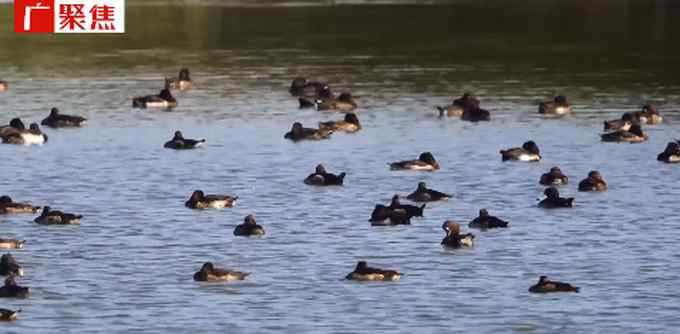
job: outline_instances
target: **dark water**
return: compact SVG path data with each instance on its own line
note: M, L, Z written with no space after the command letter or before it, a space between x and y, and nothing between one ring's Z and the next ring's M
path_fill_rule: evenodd
M668 141L680 136L676 122L680 101L679 3L672 1L530 1L525 3L480 1L438 6L239 7L198 5L185 7L133 2L127 10L127 34L115 36L25 36L0 30L0 75L12 88L0 96L1 124L16 116L39 122L52 106L90 118L88 126L77 130L46 130L51 140L43 147L0 146L0 194L85 215L81 227L49 227L32 224L32 215L0 216L0 234L28 239L25 250L11 252L26 268L20 283L34 289L27 300L0 300L0 307L25 309L21 321L2 325L2 332L231 332L306 332L531 333L672 332L678 325L679 236L677 209L679 168L658 163L655 158ZM331 141L293 144L281 138L295 120L309 125L343 116L299 109L287 92L291 77L302 75L329 81L333 87L360 95L358 113L365 129L354 135L334 134ZM374 204L387 202L394 193L410 193L419 181L456 196L451 201L428 205L424 217L407 227L371 228L367 221ZM638 109L644 100L657 103L667 122L647 129L651 140L637 145L600 143L601 121ZM444 251L440 246L442 221L453 218L465 225L482 206L512 223L508 230L477 232L477 246L472 250ZM157 92L164 76L174 75L181 65L191 67L196 89L177 95L179 106L173 113L131 110L129 97ZM494 116L491 123L473 124L433 118L433 105L444 104L467 89L475 92ZM534 207L543 190L537 181L540 175L556 164L572 179L560 192L577 200L572 210L545 211ZM357 284L342 280L359 259L406 273L399 283ZM191 276L205 260L253 273L246 281L232 284L196 284ZM193 189L240 196L240 202L234 209L194 212L182 206ZM501 163L498 151L533 138L541 148L545 160L536 164ZM423 151L432 151L443 168L435 173L389 172L386 162L413 158ZM582 287L581 294L531 296L526 290L543 273ZM321 161L332 171L349 173L343 188L319 189L306 186L301 181ZM564 93L573 101L574 114L554 121L536 116L537 101ZM209 141L205 149L172 153L161 147L176 129ZM577 193L576 184L592 169L600 169L611 189L601 194ZM268 233L261 239L234 238L231 230L252 212Z

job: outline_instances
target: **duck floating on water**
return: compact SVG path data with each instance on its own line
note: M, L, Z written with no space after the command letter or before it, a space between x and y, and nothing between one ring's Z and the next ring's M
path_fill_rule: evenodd
M230 269L215 268L212 262L207 262L202 265L200 270L193 275L194 281L207 282L218 282L229 281L244 280L250 273L232 270Z
M333 131L331 130L322 129L304 128L301 123L295 122L292 127L290 132L289 132L284 135L284 138L289 139L293 141L308 140L320 140L329 139Z
M167 88L162 89L158 95L151 95L135 97L133 99L132 108L164 108L169 109L177 107L178 103L174 96L171 95L170 89L166 87Z
M521 148L517 147L499 151L502 156L502 161L514 161L533 162L541 160L540 150L534 141L528 141L523 144Z
M198 140L192 139L188 139L184 138L181 131L175 131L173 138L169 141L164 144L164 148L179 150L194 149L203 146L207 140L203 139Z
M676 141L672 142L669 142L666 147L664 151L657 156L657 160L668 163L676 163L680 162L680 141Z
M325 168L322 164L316 165L315 173L311 174L305 178L304 183L309 185L322 186L343 185L344 179L347 173L341 173L338 175L326 172Z
M639 143L647 140L648 136L642 131L640 124L635 123L630 126L629 130L620 130L608 133L600 134L602 142L620 142Z
M20 286L16 283L15 276L10 275L5 279L4 286L0 287L0 298L27 298L29 294L29 288Z
M80 127L86 124L87 119L79 116L65 115L60 113L58 108L52 108L48 117L42 120L41 124L52 128Z
M343 112L349 112L354 110L358 106L351 93L343 92L337 98L317 99L314 104L317 111L326 111L333 110Z
M25 242L25 240L14 239L10 238L0 238L0 249L22 249Z
M319 129L326 130L339 131L343 131L349 133L353 133L358 131L362 128L358 118L355 113L349 113L344 116L344 121L319 122Z
M554 281L549 280L547 276L540 276L538 283L534 285L529 288L529 292L534 293L543 293L566 292L579 292L580 288L572 286L571 284L562 282Z
M292 81L291 86L289 90L290 94L295 97L302 97L316 99L322 99L327 98L331 95L330 88L326 83L313 81L308 81L306 78L298 77Z
M416 190L412 193L406 196L407 199L416 202L426 202L446 200L452 197L451 195L431 189L428 189L425 182L419 182Z
M552 167L549 172L542 175L539 181L541 185L549 186L553 186L564 185L568 183L568 176L564 175L559 167Z
M230 208L234 206L238 201L238 197L222 195L205 195L202 190L195 190L192 194L190 198L185 203L185 207L193 209L203 209L214 208L218 209L225 208Z
M636 123L640 123L639 114L635 113L627 112L622 115L623 116L619 119L612 120L604 121L604 131L629 131L631 126Z
M48 136L43 133L37 123L31 123L28 130L23 128L23 124L19 122L14 124L18 126L21 124L21 128L19 128L12 126L2 129L2 133L1 138L3 143L19 145L42 145L48 141Z
M35 213L39 211L40 207L32 205L28 203L22 203L14 202L11 197L5 195L0 197L0 214L5 214L28 213Z
M50 206L45 206L40 216L34 219L34 222L44 225L71 225L80 224L80 220L84 217L81 215L77 215L68 213L64 213L60 211L55 210L51 210Z
M244 223L236 226L233 233L236 236L261 236L265 234L265 230L259 225L257 223L254 216L252 214L244 217Z
M453 100L452 104L447 106L438 106L436 107L439 112L439 117L445 117L443 116L454 117L461 117L463 114L465 109L475 109L479 108L479 102L473 94L469 92L465 92L462 97Z
M166 79L166 85L171 88L181 91L187 91L192 89L193 85L188 68L181 68L177 79Z
M642 107L642 111L639 114L639 120L641 124L645 124L654 125L659 124L663 122L663 118L658 111L656 106L652 104L647 104Z
M479 216L471 221L468 226L471 228L476 228L484 230L494 228L507 228L509 224L508 222L494 216L489 215L488 211L485 209L481 209L479 212Z
M554 97L552 101L540 102L538 111L540 114L553 115L560 116L571 112L571 107L569 102L568 102L566 97L562 95L559 95Z
M440 167L438 163L435 159L431 152L424 152L419 155L418 159L414 160L407 160L390 163L390 170L404 170L427 171L431 171L438 170Z
M392 209L388 207L381 204L377 204L374 209L369 220L372 226L384 226L405 225L409 225L411 216L403 209Z
M356 266L353 272L349 273L345 278L348 280L365 281L398 281L402 275L402 274L394 270L384 270L384 269L368 267L366 261L359 261Z
M23 267L21 266L11 254L7 253L8 254L3 254L0 258L0 276L7 276L11 275L19 277L24 275Z
M417 206L405 204L401 204L400 201L399 195L396 194L392 197L390 205L388 208L394 210L405 210L409 218L418 217L423 217L424 210L426 206L426 203L421 206Z
M460 225L452 220L448 220L443 223L442 228L446 234L444 238L441 242L441 246L442 245L449 248L473 247L475 235L469 233L461 235L460 232Z
M538 206L544 208L548 209L559 208L569 208L573 207L574 198L564 198L560 197L559 191L554 187L550 187L544 190L544 194L546 198L539 202Z
M15 311L7 309L1 308L0 309L0 321L14 321L18 319L18 315L23 311L19 309Z
M589 172L588 177L580 182L578 188L579 191L603 191L607 190L607 184L598 170L594 170Z

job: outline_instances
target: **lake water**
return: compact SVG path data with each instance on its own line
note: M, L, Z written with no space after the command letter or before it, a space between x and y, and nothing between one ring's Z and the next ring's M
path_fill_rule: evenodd
M24 309L21 320L0 325L4 333L74 332L131 333L227 332L232 333L378 333L521 332L525 333L672 332L678 326L680 265L678 204L680 168L655 161L669 140L680 137L677 122L680 105L680 5L670 1L596 1L460 2L439 6L269 6L248 8L199 4L184 6L128 1L126 35L71 36L17 35L0 28L0 78L9 81L12 89L0 95L0 124L16 117L39 122L53 107L89 118L88 126L74 130L46 130L50 141L42 147L0 146L0 194L86 216L80 226L52 227L32 224L33 215L0 216L0 234L27 239L25 250L11 251L26 270L20 284L31 287L33 294L26 300L2 299L0 307ZM295 75L328 81L336 91L348 90L359 97L358 115L365 129L354 135L338 133L329 141L293 143L282 138L295 120L311 126L343 115L299 109L286 90ZM371 227L367 221L374 205L413 191L420 180L455 197L447 202L428 204L424 217L407 227ZM637 145L600 143L601 122L638 109L645 100L656 103L667 122L646 128L651 140ZM465 227L481 207L511 222L509 229L478 232L474 249L447 252L440 247L443 220L455 219ZM191 68L195 90L176 94L180 106L172 112L130 109L132 96L157 93L164 76L174 76L183 65ZM466 90L474 91L494 118L488 123L474 124L434 117L434 106L446 104ZM537 179L552 166L560 166L570 179L561 194L576 198L574 209L547 211L535 207L543 191ZM405 273L400 282L360 284L343 280L359 260ZM200 285L191 278L205 261L253 273L245 282ZM240 196L240 203L230 210L189 211L182 205L193 190ZM519 145L530 138L537 142L545 159L536 164L502 163L498 150ZM415 158L421 152L431 150L443 168L433 173L390 172L387 162ZM581 286L580 294L532 295L526 290L543 274ZM537 102L559 93L569 96L574 113L558 120L537 116ZM301 182L321 162L332 172L347 172L344 187L313 188ZM206 148L178 153L161 148L178 128L189 138L207 138ZM268 234L260 239L234 238L232 229L252 212ZM605 193L578 193L575 186L593 169L599 169L611 188ZM0 27L8 27L7 15L2 15Z

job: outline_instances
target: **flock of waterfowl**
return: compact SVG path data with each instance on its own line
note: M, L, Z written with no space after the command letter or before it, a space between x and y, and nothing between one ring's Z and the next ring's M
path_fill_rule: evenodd
M290 94L298 99L300 108L313 108L347 113L343 120L319 123L317 128L307 128L297 121L283 137L295 141L328 139L334 132L341 131L351 133L360 131L362 127L354 110L358 105L350 93L344 92L335 97L328 84L295 78L289 90ZM637 143L646 140L648 136L642 131L641 124L660 124L663 119L654 105L645 105L640 112L624 113L620 119L605 121L601 141ZM79 224L82 216L51 209L13 201L10 196L0 196L0 214L41 213L33 221L38 224L53 225ZM402 204L397 194L388 205L376 204L368 222L376 226L410 224L412 217L422 217L427 204L420 205ZM165 87L157 94L132 98L132 108L172 108L178 105L170 90L188 91L194 87L187 68L180 70L178 79L165 79ZM439 117L458 117L462 120L476 122L491 120L491 112L481 108L479 100L472 93L467 93L453 101L451 105L436 107ZM1 143L21 145L41 145L49 141L37 123L31 123L27 129L22 120L16 117L0 129ZM550 209L572 207L575 198L562 198L557 188L568 183L568 177L557 167L553 167L537 181L547 187L544 192L545 198L538 203L539 207ZM30 289L17 285L16 278L24 275L22 267L9 252L0 258L0 274L7 277L0 291L0 297L27 298ZM234 207L238 200L236 196L206 194L197 189L184 204L189 209L217 209ZM359 261L353 271L346 275L347 279L363 281L396 281L403 275L396 271L369 267L365 261ZM449 248L473 247L475 236L471 233L461 233L459 223L447 219L442 226L445 236L440 245ZM196 281L228 281L245 279L250 273L218 268L208 261L193 276ZM500 150L502 161L534 162L541 160L539 146L529 139L522 146ZM390 170L436 171L441 167L431 152L422 152L417 159L389 163ZM347 173L331 174L320 163L314 172L302 180L305 184L317 186L342 186ZM61 114L57 108L52 108L48 116L40 124L51 128L82 127L88 121L82 117ZM452 195L426 187L426 182L420 182L414 192L406 196L407 200L418 203L448 200ZM541 276L536 284L530 287L528 291L537 293L558 292L578 292L579 288ZM553 100L539 103L538 113L553 116L560 116L571 112L570 102L563 96L556 96ZM508 228L509 222L489 214L488 209L481 209L478 216L467 225L476 229ZM164 144L165 148L179 150L194 149L206 143L206 139L186 139L180 131L176 131L172 139ZM263 236L265 229L257 223L253 215L249 215L233 231L234 236ZM607 185L599 171L593 170L578 185L578 191L606 191ZM667 163L680 162L680 142L669 142L657 159ZM0 249L18 249L24 247L25 240L10 238L0 238ZM0 309L0 320L15 320L20 311ZM10 85L0 80L0 92L7 90Z

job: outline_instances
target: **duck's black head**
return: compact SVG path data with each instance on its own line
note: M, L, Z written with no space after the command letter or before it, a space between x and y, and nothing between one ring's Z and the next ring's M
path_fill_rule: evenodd
M352 123L350 124L360 125L359 120L356 114L354 113L349 113L345 115L345 122Z
M636 115L630 112L627 112L623 114L621 119L624 121L630 122L632 123L637 121L635 116Z
M488 217L489 215L488 211L485 209L481 209L479 212L479 217Z
M55 117L59 115L59 109L55 107L53 107L52 109L51 107L50 115L51 117Z
M326 172L325 168L322 164L318 164L320 165L317 165L315 170L316 174L326 174Z
M562 176L563 174L560 168L558 167L552 167L549 173L554 176Z
M554 102L558 104L567 104L567 98L565 96L561 95L558 95L554 97Z
M177 130L178 131L175 131L173 138L173 140L182 140L184 139L183 135L181 131Z
M426 191L427 189L426 183L424 182L419 182L417 187L417 191Z
M435 159L431 152L423 152L425 153L421 153L418 159L419 160L427 163L431 165L438 166L438 164Z
M672 154L678 151L680 151L680 143L676 142L669 142L665 150L666 153Z
M600 172L596 170L594 170L589 172L588 177L595 180L602 180L602 177Z
M463 97L462 95L462 99L467 100L471 99L475 99L476 98L474 94L471 92L464 92Z
M540 154L540 151L538 147L534 141L528 141L523 144L522 148L534 154Z
M303 88L307 83L307 79L300 77L296 77L292 82L291 86L291 90L295 90Z
M642 111L644 113L657 115L659 114L657 109L655 105L651 104L647 104L643 106Z
M179 80L188 81L190 81L189 69L187 68L182 68L179 73Z
M644 136L644 134L640 125L638 124L634 124L630 126L629 132L638 136Z
M39 133L41 132L38 124L36 123L32 123L29 125L29 129Z
M554 187L550 187L546 189L545 188L544 194L547 198L551 199L555 199L559 198L559 191Z
M322 99L327 99L332 97L332 94L329 86L328 85L324 85L317 93L318 97Z
M399 195L395 194L392 198L391 203L392 208L393 207L402 205L400 203Z
M191 201L199 201L204 199L204 192L200 190L195 190L192 194L190 200Z
M213 263L209 262L207 262L203 264L200 271L203 272L212 272L214 271L214 267Z
M460 229L460 225L454 221L452 220L448 220L443 223L442 228L447 234L459 234Z
M50 212L51 208L50 206L44 206L43 209L42 214L46 215L47 214Z
M548 281L548 277L546 276L540 276L539 279L539 283L544 283L544 282Z
M164 88L164 89L160 91L159 95L162 99L167 100L174 100L174 98L168 88Z
M363 270L367 268L367 262L365 261L359 261L356 266L355 271L358 271Z
M244 218L244 223L248 225L256 225L257 223L255 219L254 215L250 214Z
M10 196L4 195L2 196L0 196L0 204L3 204L12 203L12 200Z
M292 126L291 131L292 133L297 134L302 134L303 132L303 127L301 123L299 122L295 122Z
M16 261L13 256L9 253L5 254L3 254L0 258L0 263L8 264L12 263L16 263Z
M341 101L346 102L350 102L352 101L352 97L351 93L347 92L343 92L338 96L338 100Z
M15 118L10 121L9 125L14 128L18 130L25 130L25 126L23 122L22 122L20 118Z

